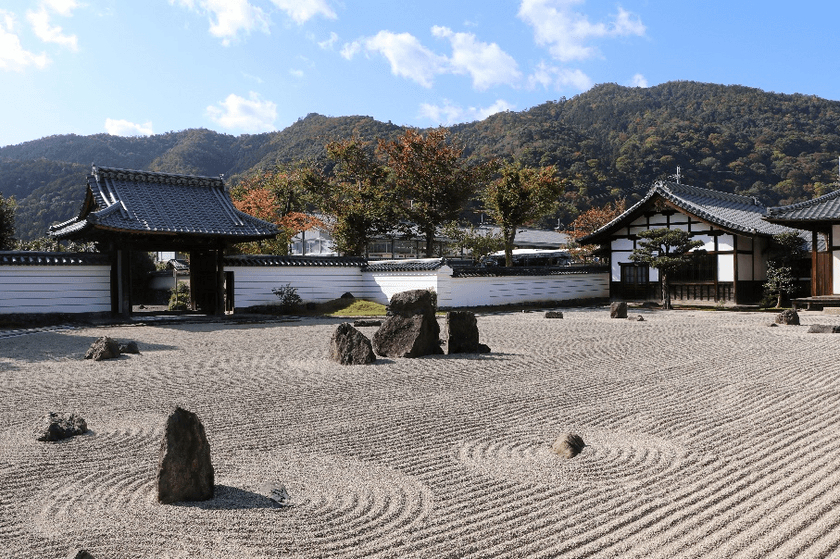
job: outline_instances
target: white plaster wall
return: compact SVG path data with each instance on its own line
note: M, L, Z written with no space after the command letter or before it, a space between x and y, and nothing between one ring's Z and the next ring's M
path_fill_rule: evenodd
M832 256L832 294L840 294L840 250L834 250Z
M21 313L95 313L111 311L110 288L110 266L105 265L97 266L0 266L0 314Z
M634 248L634 244L631 239L619 238L614 238L611 242L611 250L616 251L632 251Z
M549 276L528 276L451 278L451 299L454 307L479 306L493 306L544 301L557 301L609 297L609 277L607 273L589 273Z
M731 282L734 281L734 255L730 254L725 254L723 255L718 255L718 280Z
M239 308L258 305L271 304L279 301L271 290L288 284L297 289L298 294L304 302L323 302L335 299L348 291L356 297L376 300L381 298L381 294L376 285L371 283L362 273L359 266L332 266L328 267L316 266L227 266L224 270L234 272L234 296L235 306Z

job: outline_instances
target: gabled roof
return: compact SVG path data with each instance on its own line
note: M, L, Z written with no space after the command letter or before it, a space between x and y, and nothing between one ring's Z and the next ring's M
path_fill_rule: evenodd
M655 198L661 198L685 213L721 229L737 234L770 236L795 230L784 226L770 223L762 219L767 208L754 198L682 184L666 181L661 181L654 184L645 197L612 221L590 235L578 240L582 244L599 243L616 230L638 217Z
M767 210L766 220L772 223L785 224L806 229L813 225L829 223L840 223L840 189L814 199L786 206L772 207Z
M87 177L86 199L78 217L50 227L49 235L60 239L89 237L97 233L141 234L147 237L166 236L171 237L220 238L234 243L273 237L278 233L275 225L243 213L235 208L221 178L161 173L93 166L91 175Z

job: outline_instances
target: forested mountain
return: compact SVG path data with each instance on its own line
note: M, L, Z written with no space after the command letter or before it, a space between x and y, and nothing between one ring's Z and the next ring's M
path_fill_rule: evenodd
M516 156L529 165L555 164L566 183L566 209L549 219L567 222L578 210L625 196L631 203L655 180L674 175L680 166L682 182L755 196L768 205L784 204L810 198L837 188L840 147L840 103L811 96L768 93L753 88L686 82L672 82L649 88L629 88L607 83L573 98L546 103L525 111L500 113L483 120L450 128L468 157L476 160ZM42 236L50 223L71 218L80 206L89 164L213 176L224 174L232 183L249 174L281 163L321 157L326 141L354 137L367 141L396 138L405 129L367 117L328 117L312 113L280 132L235 137L206 130L189 130L146 137L128 138L105 135L81 136L74 135L54 136L0 149L0 194L16 196L20 205L17 217L17 237L27 239Z

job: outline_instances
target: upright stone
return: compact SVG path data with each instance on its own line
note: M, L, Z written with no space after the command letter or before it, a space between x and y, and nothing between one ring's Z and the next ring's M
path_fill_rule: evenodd
M330 346L330 359L344 365L367 364L375 362L375 357L370 340L349 323L342 323L336 329L331 339Z
M449 311L446 316L444 339L447 345L447 354L462 353L486 353L490 351L489 347L483 344L479 343L479 333L477 325L477 320L473 312L469 311Z
M96 340L89 348L85 355L85 359L92 359L97 361L119 357L120 353L119 343L108 336L103 336Z
M211 499L214 494L214 472L210 455L210 450L203 425L195 414L181 408L177 407L167 420L164 436L160 447L157 479L158 501L163 504L181 501L198 501Z
M610 318L627 318L627 303L623 301L617 301L611 303L610 308Z
M796 310L790 309L786 309L780 313L776 316L775 321L777 324L792 325L800 325L800 319L798 314Z
M434 294L428 290L412 290L395 294L391 299L389 306L389 315L373 337L373 348L378 355L390 357L415 357L442 353L440 346L440 328L436 320Z

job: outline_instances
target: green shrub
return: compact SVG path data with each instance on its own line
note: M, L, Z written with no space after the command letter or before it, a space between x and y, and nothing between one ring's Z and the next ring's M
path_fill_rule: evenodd
M285 284L287 285L272 289L272 293L278 297L281 309L285 312L289 312L294 310L301 306L303 302L301 298L298 294L296 288L291 286L291 284Z
M170 290L170 297L168 305L168 310L173 311L178 311L187 310L190 305L190 292L189 285L185 282L177 282L175 287Z

